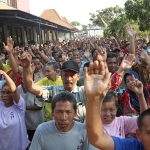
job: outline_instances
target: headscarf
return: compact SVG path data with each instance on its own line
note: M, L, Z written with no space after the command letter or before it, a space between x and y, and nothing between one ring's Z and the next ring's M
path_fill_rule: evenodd
M137 110L139 113L140 111L140 107L138 98L136 94L132 91L127 88L128 92L129 90L130 102L133 108ZM129 71L125 73L124 76L124 81L126 85L126 79L127 75L134 75L134 77L140 81L141 81L141 79L138 73L137 73L133 71ZM144 98L145 96L146 103L148 103L148 94L145 88L143 88Z

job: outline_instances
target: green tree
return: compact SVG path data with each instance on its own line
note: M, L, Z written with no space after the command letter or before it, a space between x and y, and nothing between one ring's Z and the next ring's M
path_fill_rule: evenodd
M106 24L104 23L109 24L110 20L111 22L112 20L120 15L125 13L124 9L120 7L118 5L114 7L111 7L104 9L95 11L99 14L98 15L94 14L95 13L90 13L90 19L88 20L92 21L93 25L97 25L103 27L107 26L105 25ZM99 15L99 18L98 16Z
M146 31L150 30L150 0L127 0L125 4L125 9L126 15L129 20L133 19L135 22L136 20L139 26L139 30L142 31Z
M81 24L77 21L73 21L70 23L74 26L80 26Z
M86 30L87 26L88 25L82 25L82 30Z

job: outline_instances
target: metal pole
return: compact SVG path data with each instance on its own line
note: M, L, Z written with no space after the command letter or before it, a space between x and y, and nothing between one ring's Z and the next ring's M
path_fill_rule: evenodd
M39 19L39 50L41 50L41 19Z

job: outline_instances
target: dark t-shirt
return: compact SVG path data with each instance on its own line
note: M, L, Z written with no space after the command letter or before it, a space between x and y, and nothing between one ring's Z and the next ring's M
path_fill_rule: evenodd
M116 137L112 136L115 146L115 150L144 150L143 144L136 139L135 138L129 139L123 139Z

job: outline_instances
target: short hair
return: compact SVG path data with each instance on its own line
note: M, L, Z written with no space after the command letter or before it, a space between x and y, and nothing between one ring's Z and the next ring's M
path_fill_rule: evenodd
M77 103L75 98L72 93L68 92L62 92L58 94L53 98L51 108L52 106L52 112L53 112L57 102L64 102L68 101L73 104L73 107L76 113L77 107Z
M146 116L150 116L150 108L146 110L141 113L138 118L137 121L138 128L141 130L143 124L143 120Z
M54 70L59 69L60 69L58 63L54 61L53 61L46 63L46 66L52 66L52 67Z
M116 107L117 109L118 107L118 100L116 94L112 91L108 91L103 101L104 102L114 102Z
M40 58L38 57L32 57L32 61L35 60L39 60L40 62Z
M82 62L81 57L74 57L71 59L75 61L75 59L79 59L80 61L81 62Z
M107 59L110 58L114 58L114 56L117 60L117 55L116 54L112 52L108 52L107 55Z
M7 82L6 82L2 85L2 89L6 86L8 86Z

